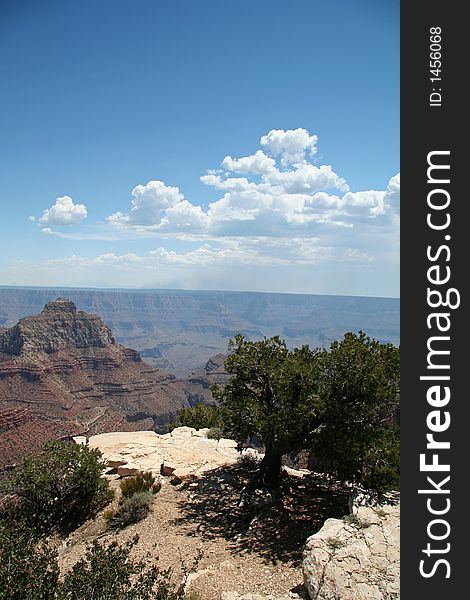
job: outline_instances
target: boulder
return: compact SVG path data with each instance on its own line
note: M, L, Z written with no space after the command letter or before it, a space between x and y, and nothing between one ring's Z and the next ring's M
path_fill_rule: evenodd
M304 551L302 566L305 586L311 599L334 600L341 597L350 600L394 600L399 598L399 579L400 575L399 560L399 506L384 506L377 509L369 507L359 507L355 515L346 520L328 519L320 531L308 539Z
M76 436L72 438L73 442L76 444L86 445L87 443L87 437L85 436Z

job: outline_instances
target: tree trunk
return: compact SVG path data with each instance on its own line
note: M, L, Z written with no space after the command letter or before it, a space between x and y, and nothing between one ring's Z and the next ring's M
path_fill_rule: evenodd
M283 452L273 444L266 446L265 454L261 464L261 475L263 483L269 487L278 488L280 483L281 460L282 458Z

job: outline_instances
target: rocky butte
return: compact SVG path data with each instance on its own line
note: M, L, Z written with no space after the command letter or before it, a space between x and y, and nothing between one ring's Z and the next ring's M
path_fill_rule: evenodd
M14 463L26 453L38 450L47 439L69 437L75 435L92 435L112 431L152 430L163 431L180 410L202 399L207 399L209 385L203 386L200 382L182 381L143 362L139 353L117 343L111 331L98 316L77 310L75 304L69 300L60 298L46 304L40 314L23 318L14 326L0 333L0 467Z

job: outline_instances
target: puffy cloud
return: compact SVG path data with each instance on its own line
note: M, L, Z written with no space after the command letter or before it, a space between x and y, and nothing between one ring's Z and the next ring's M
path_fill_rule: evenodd
M304 163L289 171L284 171L274 170L266 177L266 181L273 185L281 186L284 191L288 193L312 193L324 189L336 189L340 191L347 191L349 188L345 180L337 175L329 165L322 165L318 167L309 163Z
M180 230L203 231L207 225L207 216L202 210L200 206L195 206L186 200L182 200L166 210L165 214L160 223L159 228L163 231L166 229L180 231Z
M400 209L400 173L399 173L390 179L384 199L385 205L389 207L394 213L398 214Z
M274 156L281 156L281 164L286 165L304 162L306 150L312 156L317 152L316 145L318 138L316 135L310 135L308 131L302 128L292 130L272 130L260 140L261 145L266 146Z
M153 180L144 185L138 185L134 187L131 193L133 197L131 204L131 209L129 213L125 213L117 212L107 217L108 222L118 226L122 225L149 226L159 224L164 211L172 207L184 199L178 187L167 186L163 181Z
M345 223L343 207L347 204L339 195L331 194L332 190L347 192L349 188L345 180L333 171L330 165L314 165L305 159L306 153L315 154L318 138L301 128L294 130L272 130L261 138L261 143L276 159L259 150L253 154L239 158L225 156L219 170L210 170L200 178L202 183L224 192L223 196L205 209L186 200L178 188L166 186L162 181L151 181L144 185L138 185L132 191L133 198L129 212L117 212L107 217L107 221L115 227L145 235L151 232L163 234L187 232L196 235L214 236L247 235L260 235L280 237L297 229L304 235L317 235L319 227L327 225L334 227L353 226ZM360 199L350 197L351 210Z
M267 174L275 168L275 160L265 155L263 151L259 150L253 155L252 155L238 159L234 159L230 156L225 157L221 164L221 167L226 170L240 173L263 174Z
M45 210L39 221L41 225L64 226L69 226L78 224L87 217L87 210L85 205L81 204L75 204L70 196L64 196L56 199L56 201L53 206Z
M385 191L369 190L370 191L349 192L344 195L342 199L344 203L345 210L349 215L358 218L381 218L378 220L383 222L393 220L397 217L399 211L400 195L400 173L391 178Z

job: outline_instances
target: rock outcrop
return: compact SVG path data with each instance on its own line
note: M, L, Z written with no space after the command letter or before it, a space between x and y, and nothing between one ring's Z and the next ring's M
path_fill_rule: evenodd
M47 304L39 315L22 318L16 325L0 334L0 467L14 463L26 453L38 451L48 439L80 435L94 435L104 431L165 430L168 423L175 419L179 411L204 398L205 389L193 382L181 382L172 375L155 369L143 361L138 353L117 343L111 331L98 316L77 310L74 303L68 300L59 299ZM200 389L202 398L197 396Z
M0 352L11 355L25 357L30 356L35 357L40 353L50 354L64 349L101 348L117 344L110 330L97 315L77 311L75 304L69 300L60 298L55 301L47 303L40 315L23 318L14 326L2 334L0 338Z
M208 429L197 430L189 427L178 427L170 433L160 435L151 431L106 433L90 437L88 443L90 447L97 448L101 451L109 467L115 469L119 475L124 476L134 475L140 472L151 471L155 474L171 475L175 481L181 481L200 476L212 469L231 465L236 463L240 455L236 449L237 445L235 441L228 439L215 440L207 438ZM83 443L83 439L75 439L79 443Z
M328 519L320 531L308 539L304 550L303 567L305 585L311 598L321 600L393 600L399 598L399 530L399 506L383 506L379 508L359 507L353 516L344 520Z

